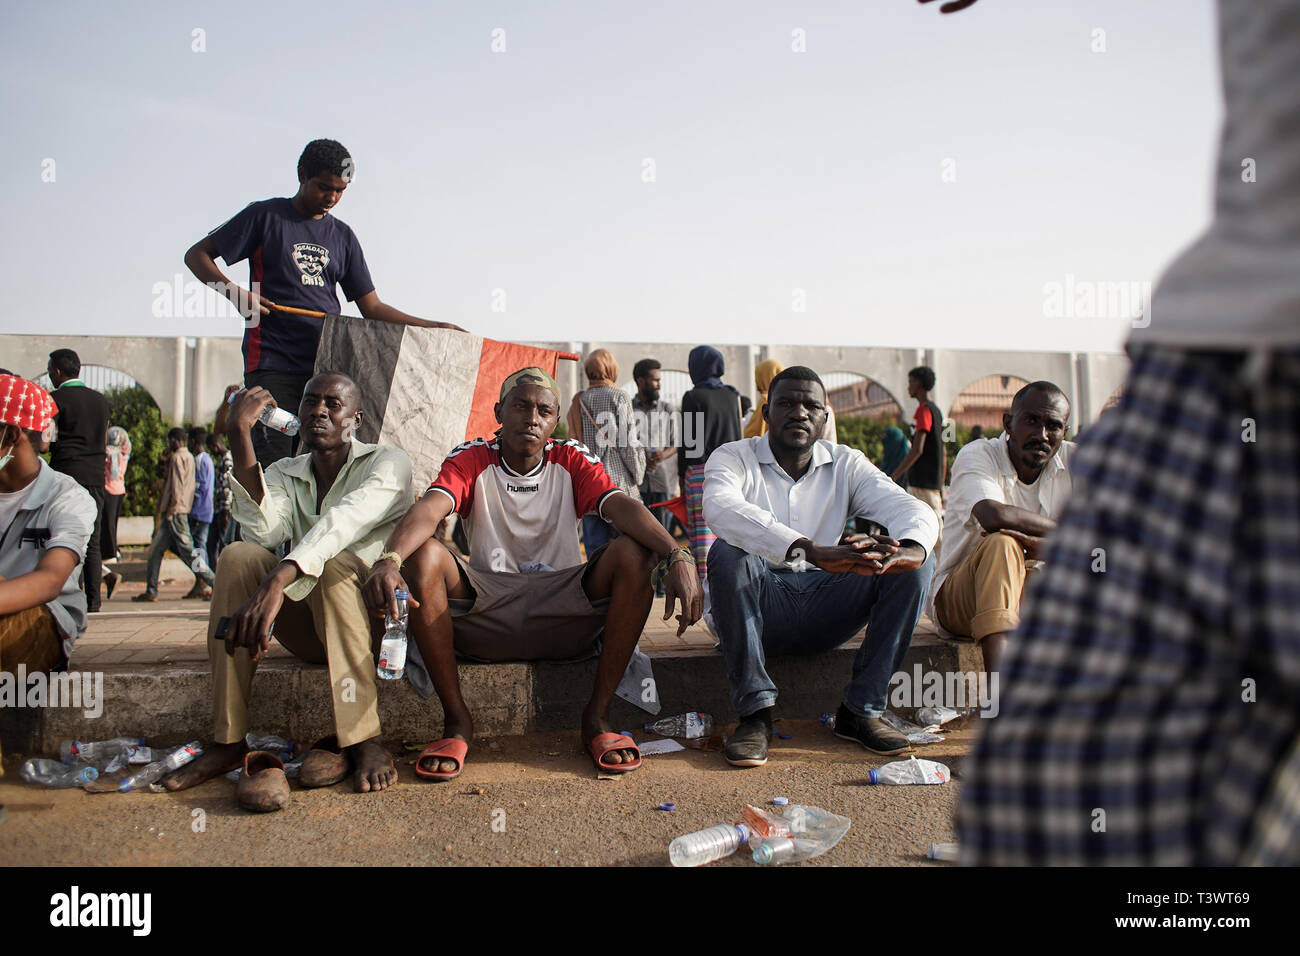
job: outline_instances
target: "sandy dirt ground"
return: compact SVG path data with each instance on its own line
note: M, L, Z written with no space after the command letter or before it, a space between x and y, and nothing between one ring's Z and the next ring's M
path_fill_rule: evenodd
M235 805L233 783L220 778L181 794L100 794L40 789L18 780L19 755L6 754L0 797L9 814L0 827L0 865L141 866L457 865L667 866L667 845L676 835L739 819L742 806L781 796L850 817L853 828L833 851L800 866L931 865L924 855L930 843L954 840L952 819L974 728L952 731L945 742L917 748L918 755L948 763L958 778L942 786L870 786L865 783L867 769L888 763L810 721L780 721L776 728L791 739L774 739L769 763L757 769L730 768L719 754L691 750L646 758L642 769L613 780L600 780L590 759L580 750L576 732L476 740L460 779L433 785L414 777L411 752L399 755L400 782L386 793L354 794L349 781L318 791L295 788L290 807L265 816L245 813ZM713 865L753 865L744 853ZM667 813L656 808L669 801L677 808Z

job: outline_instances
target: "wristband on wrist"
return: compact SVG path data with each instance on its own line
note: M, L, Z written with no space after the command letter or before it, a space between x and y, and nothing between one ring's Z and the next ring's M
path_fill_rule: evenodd
M651 573L651 585L657 590L673 564L682 563L694 563L694 559L688 548L675 548L662 558Z
M386 551L380 555L375 564L386 560L391 561L394 565L396 570L400 571L402 564L402 557L395 551Z

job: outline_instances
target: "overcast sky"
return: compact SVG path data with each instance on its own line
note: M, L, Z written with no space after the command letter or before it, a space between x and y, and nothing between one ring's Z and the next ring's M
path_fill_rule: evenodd
M1 45L0 277L6 289L3 332L144 335L241 335L240 319L210 300L204 318L170 314L156 288L192 280L181 259L186 248L250 201L294 193L298 153L314 137L338 138L353 152L357 176L334 211L358 233L380 296L400 309L502 339L802 343L919 347L1118 350L1129 325L1125 315L1052 316L1051 283L1148 282L1208 223L1212 165L1221 111L1212 0L985 0L952 17L909 0L794 2L316 3L57 3L7 7ZM225 271L246 284L247 262Z

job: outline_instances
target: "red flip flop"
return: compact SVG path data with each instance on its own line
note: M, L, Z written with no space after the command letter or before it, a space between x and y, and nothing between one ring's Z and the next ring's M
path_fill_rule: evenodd
M435 781L447 781L461 775L468 750L468 743L458 738L444 738L427 746L421 753L415 764L415 771L418 776ZM424 768L425 760L432 758L456 760L457 768L453 771L432 771Z
M632 738L622 734L610 733L597 734L586 746L597 766L602 771L608 773L623 773L638 769L641 765L641 758L639 749ZM604 758L611 751L631 749L637 754L633 762L614 764L604 762Z

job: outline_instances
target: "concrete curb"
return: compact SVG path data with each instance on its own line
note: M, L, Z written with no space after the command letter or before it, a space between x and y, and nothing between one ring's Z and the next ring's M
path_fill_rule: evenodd
M62 739L96 740L141 734L158 746L211 738L211 680L207 663L107 665L97 671L103 675L103 713L94 719L71 707L0 710L0 733L6 753L53 753ZM484 737L577 729L594 679L596 660L576 663L463 664L459 667L463 694L475 717L476 735ZM251 721L253 731L276 733L305 745L334 731L327 667L277 659L260 666L255 679ZM690 710L709 712L723 725L734 721L721 654L711 651L650 653L663 717ZM857 650L847 646L821 655L772 657L767 668L781 691L777 715L806 720L837 708ZM425 702L402 681L379 684L380 719L389 738L413 741L435 740L442 732L442 709L435 697ZM981 671L982 657L976 646L918 637L909 649L904 669L910 673L918 663L924 672ZM616 698L610 718L619 730L637 731L655 716Z

